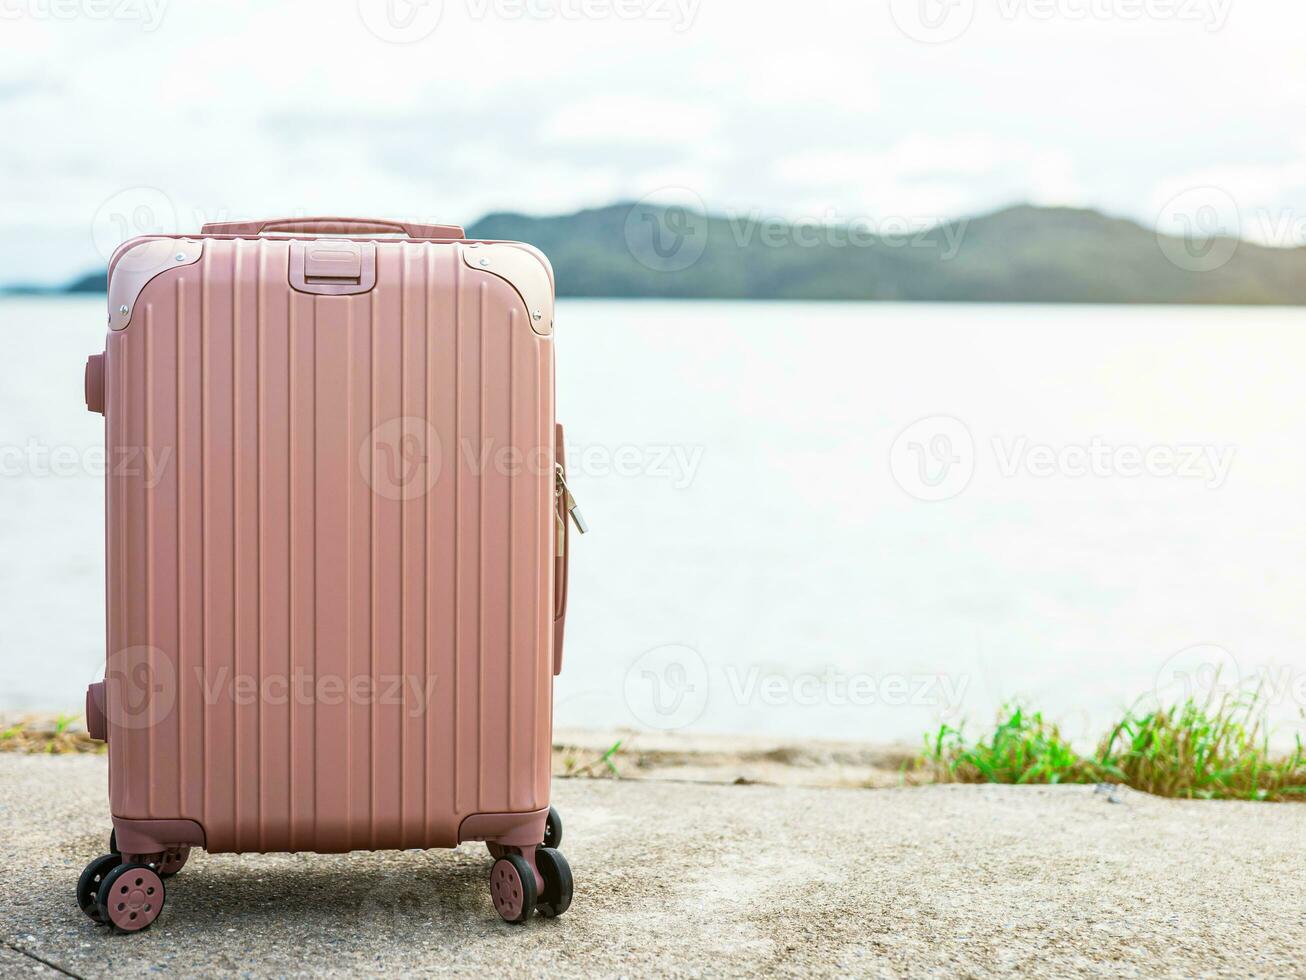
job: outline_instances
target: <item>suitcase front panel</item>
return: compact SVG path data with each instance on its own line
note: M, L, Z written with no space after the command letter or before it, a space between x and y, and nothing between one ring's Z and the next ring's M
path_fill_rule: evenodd
M525 304L510 282L464 263L461 244L377 242L375 289L355 295L311 295L291 288L289 241L208 239L199 262L156 276L140 294L127 329L110 332L106 366L107 433L114 466L108 481L108 714L111 804L115 817L196 820L213 851L338 850L451 845L468 814L536 810L547 806L550 764L554 521L552 340L533 331Z

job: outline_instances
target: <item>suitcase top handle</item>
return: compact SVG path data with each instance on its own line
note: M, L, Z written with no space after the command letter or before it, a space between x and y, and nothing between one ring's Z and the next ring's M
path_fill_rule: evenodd
M254 236L265 233L366 235L373 234L399 234L415 239L461 239L465 237L462 226L426 224L378 219L335 217L306 217L302 218L278 218L261 220L205 223L200 234L207 235Z

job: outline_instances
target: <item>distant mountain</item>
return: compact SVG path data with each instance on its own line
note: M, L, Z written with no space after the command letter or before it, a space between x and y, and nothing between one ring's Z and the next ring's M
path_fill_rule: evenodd
M87 274L64 286L45 286L22 284L0 289L0 293L15 295L52 295L75 294L103 294L107 292L107 273L102 271Z
M107 272L93 272L85 275L67 286L63 291L70 293L107 293Z
M1227 238L1193 243L1157 234L1132 221L1112 218L1091 210L1021 206L912 233L871 235L866 228L799 226L718 215L707 216L650 205L619 204L564 216L534 217L510 213L490 214L468 228L469 238L522 240L540 247L553 261L561 296L807 300L961 301L969 302L1306 304L1306 248L1276 249ZM54 293L104 293L105 274L94 272Z
M1306 248L1274 249L1229 239L1192 243L1159 235L1132 221L1111 218L1091 210L1021 206L933 228L917 235L849 235L846 229L799 228L721 217L674 216L666 210L625 204L559 217L535 218L512 214L491 214L467 230L472 237L526 240L546 251L556 268L559 294L573 296L997 302L1306 304ZM677 252L676 224L684 232ZM693 264L678 269L702 249Z

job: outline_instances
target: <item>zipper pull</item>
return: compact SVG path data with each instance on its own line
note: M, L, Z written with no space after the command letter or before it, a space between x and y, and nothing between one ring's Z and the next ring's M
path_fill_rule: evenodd
M571 517L579 533L584 534L588 532L588 526L581 513L578 504L570 490L567 484L562 465L558 464L556 468L558 488L563 500L564 508Z
M556 554L560 557L564 554L566 545L566 516L564 512L565 499L561 482L555 473L555 497L556 503L554 511L556 531Z

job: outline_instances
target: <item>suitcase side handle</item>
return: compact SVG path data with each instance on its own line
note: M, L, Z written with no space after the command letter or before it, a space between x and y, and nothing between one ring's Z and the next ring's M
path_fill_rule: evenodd
M458 225L438 225L365 218L322 217L278 218L260 220L204 223L200 232L204 235L255 236L269 232L282 232L296 234L336 234L355 235L378 234L401 234L414 239L461 239L465 237L464 229Z

